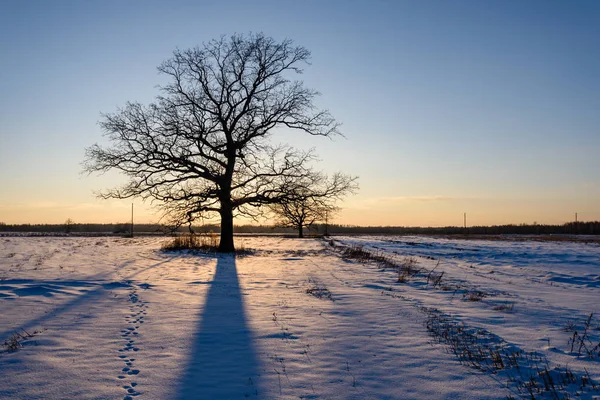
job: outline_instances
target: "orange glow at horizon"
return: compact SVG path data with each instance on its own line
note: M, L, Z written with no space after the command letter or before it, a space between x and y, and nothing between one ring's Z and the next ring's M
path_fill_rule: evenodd
M528 199L456 199L440 196L421 196L419 197L378 198L347 202L340 205L343 209L329 221L334 224L364 226L416 226L431 227L463 225L463 213L467 212L467 225L495 225L529 223L552 224L561 224L573 221L577 211L579 221L600 221L600 212L595 210L593 201L542 200ZM131 201L107 201L95 200L88 203L73 204L43 203L7 205L0 205L0 222L11 224L60 224L70 218L77 223L125 223L131 220ZM161 217L149 205L134 202L134 221L138 223L157 223ZM270 225L272 221L265 219L258 222L237 218L234 222L239 225L252 224ZM219 223L218 218L203 223Z

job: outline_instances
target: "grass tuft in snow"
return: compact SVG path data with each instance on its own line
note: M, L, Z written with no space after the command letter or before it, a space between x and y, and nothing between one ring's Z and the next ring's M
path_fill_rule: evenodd
M332 294L326 286L318 282L311 278L307 280L308 286L305 291L308 294L321 299L326 299L334 301Z
M212 231L206 235L187 234L176 236L170 241L163 244L162 249L164 251L197 250L213 252L217 250L219 242L219 239L217 234Z
M475 301L480 301L487 295L483 292L478 290L470 290L463 295L463 298L468 301L477 302Z
M9 339L5 340L4 345L6 349L8 352L12 352L16 351L22 347L22 345L20 341L23 337L21 335L15 332Z
M398 282L403 283L408 282L413 277L421 273L421 269L417 267L417 260L413 257L404 257L402 260L398 261L389 256L386 255L382 252L374 252L365 249L361 246L351 246L344 249L342 254L343 258L356 260L360 262L374 262L385 268L395 269L398 274Z
M435 271L438 267L440 265L440 261L439 259L435 267L430 271L429 272L427 276L427 283L432 285L435 288L441 288L443 287L442 283L442 279L444 275L444 272L436 273Z
M526 352L513 345L507 343L501 338L484 329L471 327L459 322L436 309L424 308L423 311L427 313L426 329L438 342L447 346L449 352L455 355L460 362L464 364L491 374L503 374L507 380L509 387L514 386L519 396L531 400L548 398L557 399L572 399L572 393L578 396L588 393L600 393L600 385L592 379L587 371L583 372L572 371L568 366L551 368L547 359L541 354L534 352Z
M570 347L570 352L580 357L584 355L588 358L592 359L596 358L600 358L600 341L596 345L590 338L591 326L594 314L593 311L586 320L583 327L583 329L580 334L573 324L571 328L573 334L569 340L568 344Z
M493 310L498 311L507 312L509 313L513 311L514 309L514 303L510 302L505 302L507 303L502 303L497 305L493 307Z
M391 260L383 255L375 254L365 249L361 246L352 246L345 248L342 254L344 258L351 259L363 262L374 261L386 264L391 264Z
M23 347L23 341L27 340L27 339L31 338L40 333L45 329L40 330L36 330L30 333L21 328L22 332L21 333L16 331L9 338L4 341L3 345L7 352L14 352L18 350Z

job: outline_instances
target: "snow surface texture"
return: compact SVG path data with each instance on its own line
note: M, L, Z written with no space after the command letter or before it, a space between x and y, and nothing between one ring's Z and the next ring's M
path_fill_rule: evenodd
M209 255L160 251L164 238L56 238L0 237L0 345L0 399L225 399L230 398L299 399L486 399L531 398L520 378L538 374L536 398L594 398L600 394L592 386L600 380L600 354L593 347L600 342L598 306L600 290L600 247L596 244L452 240L421 237L364 237L336 237L332 246L326 241L265 237L239 239L238 245L255 250L247 256ZM514 356L517 367L499 366L496 358L467 361L452 337L474 340L467 351L499 349ZM552 371L556 387L565 368L576 378L553 391L545 391L539 369ZM341 256L346 249L359 247L380 258L359 260Z

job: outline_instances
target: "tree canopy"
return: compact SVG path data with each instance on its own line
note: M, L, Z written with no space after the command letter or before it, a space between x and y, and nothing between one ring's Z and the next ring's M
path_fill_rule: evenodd
M170 82L161 88L155 102L148 105L132 102L112 113L103 114L100 125L111 145L105 147L97 144L86 149L84 170L90 173L118 170L129 178L125 185L99 193L102 198L125 198L138 197L150 201L160 209L166 222L175 227L189 224L201 217L209 218L219 215L221 222L220 252L233 252L233 219L235 215L257 216L257 207L288 201L313 171L310 167L315 155L284 145L274 145L271 138L275 128L285 128L313 135L329 137L338 134L338 124L328 111L317 109L313 103L319 92L305 87L303 82L290 78L295 74L300 74L310 58L310 51L288 40L278 41L262 34L225 36L188 50L175 50L172 57L161 64L157 69L170 78Z
M318 222L328 222L339 209L335 203L347 195L353 193L358 189L357 178L337 172L330 178L320 172L315 172L303 178L293 190L293 195L281 202L269 206L270 210L277 217L277 226L296 228L299 237L303 237L303 227L309 227Z

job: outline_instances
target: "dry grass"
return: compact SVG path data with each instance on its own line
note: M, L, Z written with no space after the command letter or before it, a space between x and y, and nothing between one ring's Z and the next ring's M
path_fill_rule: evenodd
M23 342L27 340L44 331L46 329L41 327L41 329L33 331L33 333L29 333L23 329L19 332L15 331L14 334L4 341L3 345L7 352L14 352L18 350L23 347Z
M6 340L5 339L4 345L6 349L8 352L12 352L16 351L22 347L22 345L20 341L23 337L19 334L18 333L14 333L13 335Z
M387 269L395 269L398 273L398 281L403 282L420 273L421 269L417 267L417 260L413 257L405 257L399 262L382 252L375 252L366 250L361 246L352 246L344 249L342 254L343 258L356 260L360 262L374 262Z
M509 381L516 389L518 397L534 400L539 399L560 399L568 400L573 399L569 392L574 388L579 395L594 395L600 392L600 386L593 380L584 368L584 373L571 370L568 365L551 368L547 359L536 352L526 352L482 328L470 327L443 313L436 309L426 308L422 309L427 315L426 327L429 333L438 342L445 345L450 353L455 355L460 362L473 368L493 374L501 371L509 377ZM516 399L511 394L508 399Z
M600 358L600 342L597 343L590 338L590 334L592 329L592 322L594 314L593 311L586 320L583 326L583 329L579 331L573 326L572 330L573 334L568 343L570 346L570 352L573 354L577 354L578 357L585 356L591 359L596 359Z
M193 250L208 251L217 251L219 243L219 238L217 234L211 231L207 234L203 235L189 234L185 234L174 237L172 240L163 244L162 250L167 251Z
M334 301L331 293L327 287L323 284L318 282L313 279L309 278L307 282L308 286L305 291L308 294L321 299L326 299Z
M508 303L502 303L497 305L493 307L493 310L498 311L507 312L511 313L514 309L514 303L510 302L506 302Z
M486 295L485 293L478 290L473 290L466 292L463 296L464 299L468 301L476 302L477 301L481 301Z

